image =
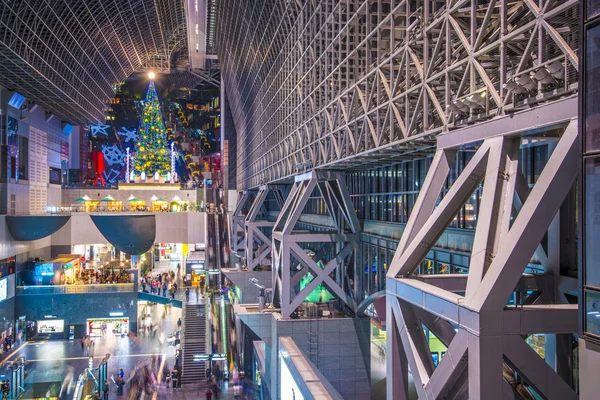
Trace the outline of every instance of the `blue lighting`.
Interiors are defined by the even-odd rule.
[[[63,128],[62,131],[64,134],[69,135],[71,134],[74,128],[75,127],[67,123],[65,123]]]
[[[24,103],[26,99],[26,98],[20,94],[16,92],[14,92],[11,98],[8,103],[8,105],[17,109],[20,109]]]

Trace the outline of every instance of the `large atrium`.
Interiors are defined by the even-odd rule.
[[[600,398],[600,266],[594,267],[600,231],[600,0],[0,0],[0,391],[3,400],[40,399],[438,400],[590,400]]]

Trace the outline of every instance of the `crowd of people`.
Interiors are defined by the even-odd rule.
[[[154,294],[165,297],[170,296],[173,300],[179,288],[175,278],[179,275],[179,267],[177,275],[172,271],[162,273],[154,274],[150,272],[140,279],[141,288],[143,292]]]
[[[103,284],[113,284],[132,283],[130,272],[118,270],[103,271],[90,269],[82,269],[79,273],[75,274],[75,278],[73,279],[62,274],[59,281],[55,280],[49,281],[50,285],[80,285]]]
[[[85,269],[80,272],[76,280],[75,279],[75,284],[108,284],[131,283],[131,273],[119,270],[103,271],[93,270],[89,269]]]

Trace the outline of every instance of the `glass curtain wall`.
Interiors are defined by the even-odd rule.
[[[387,167],[364,171],[356,171],[348,173],[347,181],[352,200],[359,219],[385,222],[406,223],[414,205],[431,163],[431,158],[426,158],[407,161]],[[520,152],[520,164],[528,184],[533,185],[546,164],[549,154],[547,145],[523,147]],[[465,229],[475,229],[478,211],[482,193],[481,186],[471,197],[455,218],[450,227]],[[475,152],[470,150],[459,151],[450,171],[444,188],[442,192],[442,197],[446,194],[470,160]],[[324,208],[315,198],[310,212],[321,213]]]
[[[587,339],[600,342],[600,249],[597,244],[600,237],[600,100],[600,34],[600,1],[586,1],[584,37],[583,76],[581,88],[583,121],[580,125],[582,132],[583,163],[582,167],[583,195],[582,193],[583,216],[580,227],[583,231],[583,252],[581,282],[583,297],[580,307],[583,313],[582,335]]]

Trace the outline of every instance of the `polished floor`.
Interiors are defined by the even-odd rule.
[[[144,394],[142,398],[163,399],[204,399],[208,384],[205,380],[192,384],[188,384],[174,390],[166,385],[163,372],[167,368],[172,369],[175,362],[175,347],[166,338],[177,330],[177,321],[182,315],[182,310],[174,307],[166,307],[160,304],[151,305],[141,301],[138,305],[138,321],[139,341],[110,334],[106,336],[93,338],[95,345],[93,353],[82,349],[80,340],[41,340],[18,344],[13,351],[0,360],[0,379],[10,378],[10,362],[22,357],[26,360],[26,389],[25,398],[53,397],[57,395],[63,382],[67,382],[67,394],[60,398],[72,399],[78,377],[88,367],[90,355],[96,368],[104,357],[109,353],[108,370],[109,381],[115,380],[120,370],[124,370],[126,382],[135,369],[142,364],[152,365],[153,355],[155,360],[153,371],[157,377],[158,383],[149,394]],[[137,397],[131,393],[131,385],[125,385],[123,394],[119,397],[115,384],[110,384],[109,399],[131,399]],[[162,261],[157,263],[154,274],[176,269],[177,262]],[[222,382],[220,399],[234,398],[226,382]],[[203,302],[203,298],[197,298],[195,291],[191,291],[189,303]],[[151,323],[156,333],[148,335],[142,328]],[[185,301],[184,291],[180,290],[177,297]],[[144,320],[140,319],[144,313],[150,317]],[[178,275],[178,284],[182,278]]]

